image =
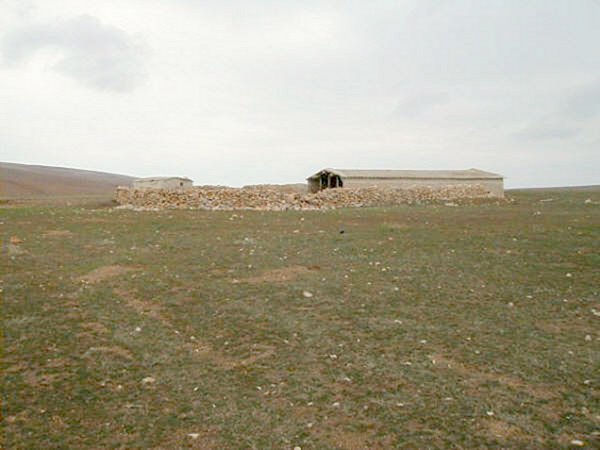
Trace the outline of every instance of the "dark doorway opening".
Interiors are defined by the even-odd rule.
[[[322,173],[320,179],[320,190],[326,189],[328,186],[328,176],[326,173]]]
[[[342,187],[343,185],[343,183],[341,179],[338,175],[330,175],[329,180],[329,188],[335,188]]]
[[[321,173],[318,179],[319,186],[319,190],[322,190],[332,188],[338,188],[343,187],[343,182],[340,176],[325,172]]]

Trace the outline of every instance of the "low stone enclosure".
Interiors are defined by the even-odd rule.
[[[476,184],[465,184],[463,185],[439,186],[432,187],[416,186],[411,188],[397,189],[372,187],[358,188],[343,188],[323,190],[316,193],[296,193],[274,188],[238,188],[207,186],[195,187],[185,190],[151,189],[137,189],[119,186],[116,193],[116,202],[123,207],[142,210],[179,209],[223,210],[270,210],[274,211],[295,210],[323,210],[340,208],[386,206],[444,201],[453,201],[465,199],[479,199],[490,198],[488,191],[484,186]]]

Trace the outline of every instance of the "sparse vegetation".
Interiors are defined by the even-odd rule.
[[[184,211],[136,212],[101,208],[25,206],[1,209],[4,244],[2,262],[4,352],[3,385],[4,448],[343,448],[554,448],[599,445],[600,289],[600,221],[599,190],[514,191],[508,204],[410,206],[318,212],[226,212]]]

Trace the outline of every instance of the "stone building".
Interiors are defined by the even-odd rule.
[[[335,188],[349,188],[382,187],[401,189],[420,187],[440,188],[445,186],[458,185],[480,185],[487,189],[490,197],[504,198],[503,176],[498,174],[483,171],[478,169],[458,170],[353,170],[326,168],[307,178],[309,191],[314,193],[324,189]]]
[[[133,180],[133,187],[135,189],[187,189],[193,187],[193,182],[191,179],[184,177],[150,177]]]

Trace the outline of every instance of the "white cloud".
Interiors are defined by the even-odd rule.
[[[26,62],[47,49],[53,52],[53,70],[95,89],[116,92],[127,92],[132,90],[144,80],[144,48],[138,40],[118,28],[103,24],[97,18],[87,15],[79,16],[64,20],[55,20],[45,23],[20,27],[6,34],[3,39],[1,48],[4,63],[9,66]]]

